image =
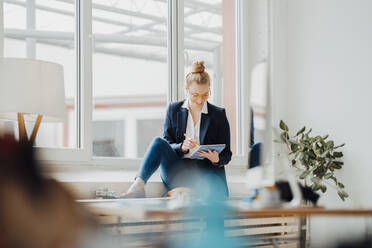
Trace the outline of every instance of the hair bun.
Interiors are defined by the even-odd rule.
[[[204,62],[205,61],[197,61],[193,63],[192,68],[192,72],[193,74],[198,73],[203,73],[205,69]]]

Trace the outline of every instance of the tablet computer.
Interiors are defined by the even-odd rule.
[[[215,144],[211,145],[199,145],[198,148],[193,151],[191,157],[189,158],[194,159],[205,159],[205,157],[202,157],[198,155],[198,152],[201,151],[206,151],[210,150],[213,151],[217,151],[219,153],[223,151],[225,149],[226,145],[224,144]]]

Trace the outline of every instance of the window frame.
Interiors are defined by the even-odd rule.
[[[77,69],[77,94],[75,99],[77,120],[77,148],[56,148],[36,147],[37,152],[42,156],[41,163],[56,166],[83,166],[128,169],[129,170],[138,168],[142,159],[92,157],[92,120],[93,102],[92,77],[92,0],[76,0],[75,5],[76,17],[76,28],[75,33]],[[236,69],[237,121],[236,125],[238,136],[241,137],[238,141],[238,152],[242,155],[233,155],[232,160],[229,164],[234,165],[235,169],[243,169],[247,167],[248,161],[249,130],[250,120],[250,110],[244,107],[249,103],[249,76],[247,70],[242,70],[248,66],[248,49],[247,12],[248,4],[243,0],[235,0],[235,7]],[[168,2],[168,102],[175,101],[183,99],[184,90],[183,85],[184,78],[183,43],[184,38],[183,33],[183,24],[184,0],[173,0]],[[3,14],[3,2],[0,2],[0,56],[3,56],[4,27]],[[244,84],[241,82],[248,82]]]
[[[77,137],[76,148],[57,148],[35,147],[36,151],[41,155],[41,162],[48,161],[48,163],[59,162],[65,161],[67,165],[70,161],[78,161],[82,162],[89,161],[93,153],[92,148],[93,147],[91,134],[92,130],[92,65],[92,21],[91,0],[87,1],[83,0],[75,0],[75,45],[77,73],[76,77],[77,87],[76,99],[75,99],[77,127]]]

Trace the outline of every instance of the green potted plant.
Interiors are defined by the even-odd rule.
[[[289,156],[292,166],[298,170],[299,179],[303,182],[305,187],[311,187],[312,190],[325,193],[327,189],[327,185],[335,187],[340,198],[344,201],[349,196],[344,189],[344,185],[337,179],[335,174],[336,170],[341,170],[344,164],[341,160],[343,153],[337,150],[346,144],[335,146],[334,141],[328,139],[329,135],[319,136],[311,136],[312,129],[306,130],[306,127],[301,128],[296,134],[292,136],[290,135],[288,126],[281,120],[279,125],[282,132],[280,136],[281,140],[285,143],[289,151]]]

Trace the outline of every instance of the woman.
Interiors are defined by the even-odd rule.
[[[204,191],[221,196],[228,196],[228,191],[224,166],[228,164],[231,159],[232,153],[230,149],[230,129],[226,114],[224,109],[206,102],[210,95],[210,78],[207,72],[205,72],[204,61],[193,63],[193,70],[186,77],[186,100],[172,103],[168,107],[164,125],[164,139],[160,138],[155,138],[144,157],[143,161],[134,183],[130,187],[123,197],[145,197],[144,185],[159,166],[163,182],[168,190],[178,187],[191,187],[202,184]],[[190,159],[193,149],[197,149],[198,144],[202,145],[211,144],[226,144],[225,148],[219,155],[216,151],[200,152],[199,155],[205,158],[202,160],[194,159]]]

